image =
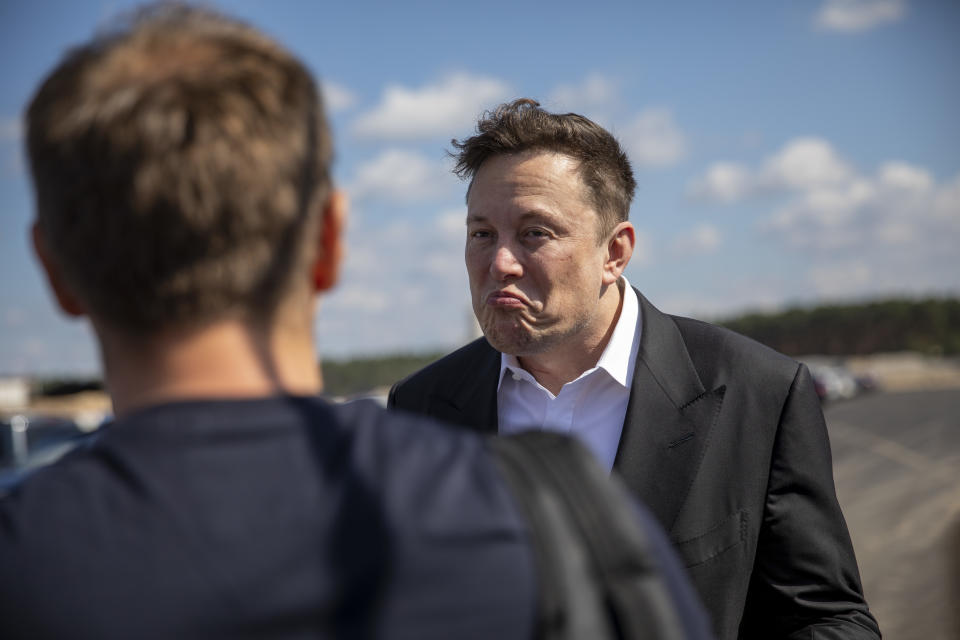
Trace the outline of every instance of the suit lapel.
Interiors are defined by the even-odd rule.
[[[641,343],[636,364],[630,397],[614,467],[628,485],[646,504],[668,531],[676,520],[697,471],[714,422],[722,404],[725,387],[712,390],[704,389],[676,325],[671,318],[661,313],[638,292],[642,325]]]
[[[496,433],[498,424],[497,413],[497,385],[500,367],[500,354],[490,346],[485,339],[481,338],[476,342],[467,364],[461,371],[461,375],[453,376],[445,381],[429,403],[432,408],[431,414],[438,419],[485,433]]]
[[[709,390],[703,387],[678,328],[670,317],[662,313],[637,292],[643,326],[630,397],[614,467],[634,493],[640,497],[668,531],[676,520],[694,479],[713,426],[722,404],[725,387]],[[449,377],[433,398],[431,414],[436,418],[486,433],[495,433],[497,428],[497,386],[501,355],[482,338],[477,341],[459,375]]]

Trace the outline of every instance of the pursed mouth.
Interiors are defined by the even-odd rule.
[[[486,304],[491,306],[505,308],[522,308],[527,306],[527,302],[523,298],[516,294],[509,292],[500,290],[490,293],[486,298]]]

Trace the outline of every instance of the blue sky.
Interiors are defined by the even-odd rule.
[[[606,125],[625,145],[640,184],[630,216],[638,230],[638,247],[626,276],[663,310],[710,319],[753,309],[882,296],[960,293],[960,3],[950,0],[817,0],[786,2],[506,2],[328,3],[248,0],[215,5],[264,29],[297,54],[321,78],[333,116],[337,150],[336,179],[352,196],[348,259],[339,289],[323,300],[317,328],[321,354],[334,357],[453,348],[474,332],[462,259],[464,188],[449,172],[449,139],[469,135],[479,111],[518,96],[535,97],[552,110],[575,110]],[[0,5],[0,373],[85,374],[99,371],[95,346],[85,322],[65,319],[56,312],[26,244],[33,204],[22,148],[21,112],[38,82],[69,46],[87,38],[113,14],[136,3],[34,0]]]

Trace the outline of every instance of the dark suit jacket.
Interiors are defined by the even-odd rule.
[[[639,294],[642,336],[625,422],[614,468],[667,529],[713,619],[714,627],[720,638],[877,638],[881,634],[864,600],[851,541],[835,495],[830,448],[821,408],[806,367],[738,334],[699,321],[664,315]],[[499,353],[481,338],[398,383],[390,392],[389,405],[482,431],[496,430]]]

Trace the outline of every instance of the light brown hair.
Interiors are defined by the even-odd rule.
[[[534,99],[520,98],[482,114],[476,128],[476,135],[460,141],[451,140],[456,152],[452,154],[456,163],[453,171],[462,179],[473,179],[485,161],[494,155],[515,154],[530,151],[556,152],[570,156],[579,163],[579,172],[593,205],[599,216],[598,241],[604,241],[607,235],[618,223],[628,220],[630,206],[636,186],[629,160],[617,141],[609,132],[584,116],[572,113],[554,114],[544,110]]]
[[[67,55],[40,86],[27,111],[27,141],[41,235],[65,280],[90,311],[116,327],[135,333],[196,324],[233,314],[259,320],[268,319],[293,282],[292,275],[314,257],[319,214],[330,190],[331,138],[316,85],[307,69],[279,45],[250,27],[208,11],[162,3],[141,11]]]

